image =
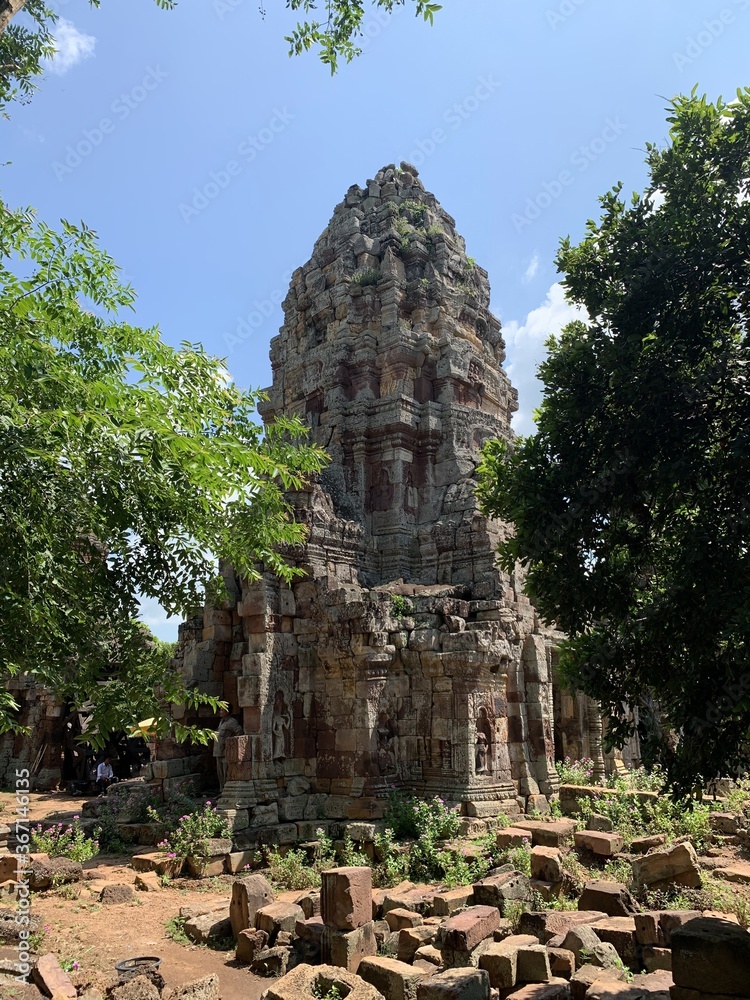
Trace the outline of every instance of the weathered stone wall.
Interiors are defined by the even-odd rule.
[[[315,246],[311,260],[295,272],[284,305],[285,323],[270,347],[274,381],[261,411],[266,423],[285,413],[302,417],[332,462],[309,491],[292,497],[298,517],[310,528],[307,543],[289,556],[305,573],[289,588],[268,574],[255,584],[240,586],[222,608],[207,610],[201,641],[186,645],[183,666],[186,677],[240,706],[245,735],[227,742],[228,780],[220,801],[246,839],[264,835],[277,824],[296,825],[299,837],[315,820],[377,819],[393,785],[462,804],[466,816],[487,817],[539,805],[555,792],[551,658],[555,635],[543,627],[523,591],[521,573],[505,574],[496,566],[496,545],[508,527],[482,517],[474,495],[480,447],[488,438],[508,438],[517,396],[502,367],[504,347],[498,320],[490,313],[488,274],[468,257],[453,220],[423,187],[413,167],[383,169],[364,188],[352,187]]]
[[[19,723],[29,729],[29,735],[9,733],[0,736],[0,787],[16,788],[16,770],[28,769],[32,774],[32,787],[37,791],[56,787],[62,778],[64,743],[62,720],[64,708],[51,692],[23,674],[9,680],[5,685],[20,705]]]

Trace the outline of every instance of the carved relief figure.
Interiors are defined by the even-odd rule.
[[[385,711],[380,711],[376,730],[377,742],[377,762],[381,777],[397,772],[397,751],[398,737],[396,727],[389,719]]]
[[[484,707],[479,710],[479,715],[477,719],[476,726],[475,759],[475,772],[477,775],[490,773],[491,747],[491,729],[489,720],[487,715],[487,711]]]
[[[391,509],[393,501],[394,491],[388,472],[385,467],[381,467],[378,478],[374,484],[372,490],[372,511],[383,511]]]
[[[475,754],[475,770],[477,774],[484,774],[488,773],[488,768],[487,764],[488,756],[488,743],[486,735],[480,731],[476,735]]]
[[[275,698],[272,722],[272,760],[281,761],[289,756],[292,716],[290,710],[286,705],[283,693],[277,690]]]

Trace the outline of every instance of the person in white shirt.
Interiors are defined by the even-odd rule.
[[[118,779],[114,775],[110,757],[106,757],[97,767],[96,780],[96,784],[100,791],[101,796],[105,795],[108,787],[112,784],[116,783]]]

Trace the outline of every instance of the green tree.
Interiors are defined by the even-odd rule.
[[[149,637],[137,620],[140,595],[156,599],[169,613],[189,613],[222,590],[217,558],[227,560],[242,578],[256,578],[260,562],[286,580],[294,575],[282,551],[304,539],[304,527],[294,522],[284,491],[297,489],[325,463],[324,453],[304,441],[306,431],[298,421],[280,418],[265,431],[253,420],[258,394],[241,390],[230,380],[223,362],[189,343],[176,350],[161,341],[157,331],[130,326],[121,315],[134,301],[133,291],[118,280],[118,269],[87,228],[63,222],[59,232],[36,220],[32,213],[0,206],[0,596],[0,678],[27,672],[72,702],[95,701],[97,727],[103,732],[154,714],[163,728],[169,725],[167,703],[187,696],[168,666],[169,651]],[[0,729],[13,725],[13,700],[7,693],[0,703]]]
[[[669,141],[665,148],[646,147],[650,181],[644,194],[625,202],[619,185],[601,199],[602,215],[576,247],[564,239],[558,257],[568,298],[586,309],[591,321],[573,323],[549,343],[549,355],[539,370],[545,387],[535,435],[517,440],[508,450],[495,441],[486,450],[481,471],[480,498],[486,511],[514,523],[516,534],[501,547],[501,558],[507,569],[519,562],[528,570],[527,585],[543,616],[568,634],[560,658],[568,684],[601,701],[612,743],[621,745],[635,727],[628,706],[640,710],[640,733],[650,758],[663,764],[676,791],[686,793],[748,761],[750,719],[750,355],[747,330],[750,283],[750,90],[741,90],[733,103],[711,103],[694,92],[671,102]],[[659,703],[661,726],[653,715],[654,698]]]
[[[362,53],[356,41],[363,36],[367,9],[380,9],[390,14],[395,8],[404,6],[411,1],[415,4],[415,14],[432,25],[435,13],[442,9],[442,5],[422,0],[369,0],[369,6],[365,0],[295,0],[287,0],[287,6],[295,11],[302,10],[306,15],[320,7],[324,9],[324,19],[300,22],[286,39],[290,44],[290,55],[297,55],[316,48],[322,62],[329,66],[332,75],[336,73],[340,58],[349,62]]]
[[[311,0],[287,0],[286,7],[312,17],[298,23],[286,40],[290,45],[290,56],[316,49],[322,61],[335,73],[342,58],[349,62],[362,52],[356,41],[363,36],[368,8],[380,9],[390,13],[396,8],[414,2],[416,15],[431,24],[442,5],[422,0]],[[44,0],[0,0],[0,110],[14,98],[29,99],[36,87],[36,80],[44,71],[44,61],[54,53],[54,25],[58,17]],[[154,0],[162,9],[174,9],[176,0]],[[324,16],[318,21],[314,14],[320,6]],[[99,7],[101,0],[88,0],[92,6]]]

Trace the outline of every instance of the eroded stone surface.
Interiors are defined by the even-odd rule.
[[[413,167],[382,169],[364,188],[352,186],[314,247],[311,259],[294,273],[284,307],[284,325],[270,347],[274,382],[260,411],[267,424],[287,414],[306,419],[313,439],[328,451],[332,462],[311,488],[291,497],[297,517],[310,528],[307,543],[288,556],[306,575],[288,588],[267,573],[256,584],[240,586],[227,570],[232,609],[207,611],[201,635],[184,646],[182,673],[240,706],[245,735],[227,741],[228,780],[219,804],[250,844],[259,831],[285,822],[378,818],[390,784],[463,804],[464,815],[481,819],[518,811],[518,796],[542,812],[559,784],[553,763],[551,668],[554,633],[544,630],[523,591],[522,573],[507,574],[496,566],[496,544],[510,529],[479,514],[474,488],[481,444],[491,438],[509,439],[516,395],[502,367],[504,348],[499,322],[490,311],[487,273],[470,259],[453,220],[424,188]]]

